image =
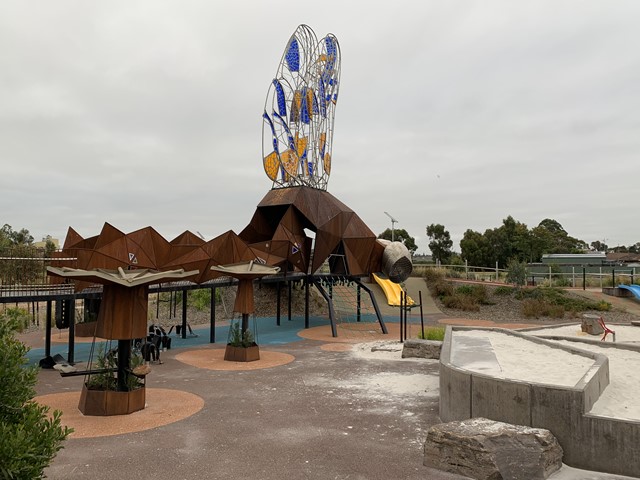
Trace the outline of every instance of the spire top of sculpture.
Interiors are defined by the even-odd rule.
[[[267,95],[263,116],[263,163],[266,174],[273,182],[273,188],[304,185],[319,189],[326,190],[331,168],[331,157],[335,108],[338,96],[340,69],[340,50],[337,38],[330,33],[319,41],[312,29],[305,25],[300,25],[289,40]]]

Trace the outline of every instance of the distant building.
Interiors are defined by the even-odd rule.
[[[544,254],[542,257],[542,265],[549,265],[556,264],[559,265],[585,265],[596,266],[607,265],[607,255],[602,252],[590,252],[592,253],[576,254]]]
[[[626,266],[638,266],[640,263],[640,253],[607,253],[606,256],[607,264],[611,265]]]
[[[47,241],[48,240],[52,242],[55,246],[56,250],[60,250],[60,243],[59,239],[50,237],[51,236],[47,236],[42,238],[42,241],[33,243],[34,246],[39,249],[45,249]]]

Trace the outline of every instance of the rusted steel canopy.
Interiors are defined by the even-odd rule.
[[[116,270],[105,270],[101,269],[85,270],[66,267],[61,268],[53,267],[47,267],[48,273],[53,276],[68,278],[85,282],[103,284],[103,296],[97,321],[96,336],[101,338],[121,340],[146,337],[147,327],[148,293],[148,285],[166,280],[188,279],[197,275],[198,271],[173,270],[160,272],[144,269],[125,271],[120,267]]]
[[[255,312],[253,292],[253,280],[278,273],[280,268],[260,264],[253,261],[245,262],[227,265],[219,265],[211,267],[211,269],[222,274],[236,278],[240,280],[236,296],[234,307],[234,312],[245,314],[249,314]]]
[[[315,272],[331,254],[344,256],[344,261],[335,262],[335,273],[345,273],[355,275],[363,275],[379,270],[381,257],[384,247],[376,242],[376,236],[359,217],[356,213],[328,192],[304,186],[271,190],[260,202],[250,224],[238,235],[256,250],[271,253],[278,249],[277,253],[283,256],[286,247],[287,268],[305,272],[310,262],[311,242],[304,232],[304,228],[316,232],[315,247],[311,271]]]

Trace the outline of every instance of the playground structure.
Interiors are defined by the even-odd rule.
[[[375,281],[382,289],[390,306],[401,306],[402,296],[404,292],[400,284],[391,281],[387,278],[383,278],[379,275],[373,272],[372,276]],[[415,304],[412,298],[407,296],[406,299],[406,305],[411,306]]]
[[[59,263],[47,268],[51,276],[73,284],[76,294],[104,284],[95,337],[118,340],[117,390],[124,393],[133,390],[126,384],[130,376],[131,340],[146,336],[148,284],[172,279],[189,280],[196,284],[207,284],[223,277],[232,277],[240,280],[234,311],[242,314],[241,332],[244,337],[248,329],[248,317],[253,311],[253,280],[282,272],[281,281],[304,279],[307,306],[309,299],[309,286],[314,283],[327,302],[333,337],[337,335],[332,289],[339,284],[356,285],[357,299],[352,306],[357,312],[357,321],[361,320],[361,290],[368,291],[382,332],[387,331],[372,294],[358,279],[381,271],[393,282],[405,281],[412,269],[410,254],[402,243],[379,240],[355,212],[326,191],[331,171],[334,115],[338,96],[340,69],[340,47],[334,35],[328,35],[319,42],[313,31],[306,25],[300,25],[290,38],[268,93],[263,114],[263,167],[273,186],[259,204],[249,224],[239,234],[229,231],[207,242],[187,230],[170,242],[150,226],[127,234],[106,223],[98,235],[85,239],[70,227],[67,234]],[[320,281],[317,272],[327,261],[330,274]],[[109,415],[114,412],[84,407],[84,413]],[[47,308],[48,336],[50,332],[51,311]],[[87,375],[111,372],[96,372],[89,365]]]
[[[636,300],[640,300],[640,285],[634,284],[629,285],[621,284],[616,287],[620,290],[626,291],[631,293]]]

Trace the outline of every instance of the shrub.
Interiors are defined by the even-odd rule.
[[[505,286],[499,286],[497,287],[496,287],[493,293],[498,296],[508,296],[512,295],[515,289],[513,287]]]
[[[462,285],[457,287],[455,291],[457,294],[471,297],[478,303],[485,305],[489,305],[493,303],[489,301],[489,293],[487,287],[484,285],[470,284],[472,285]]]
[[[14,332],[19,328],[16,320],[11,319],[0,322],[0,440],[0,478],[30,479],[43,477],[44,470],[62,447],[62,443],[73,430],[61,425],[61,411],[54,411],[50,416],[48,407],[33,401],[37,379],[37,366],[25,368],[27,347],[15,338]]]
[[[22,332],[24,329],[28,328],[31,320],[31,318],[27,310],[23,308],[14,307],[6,309],[0,316],[0,322],[11,322],[15,327],[18,332]]]
[[[453,293],[455,294],[444,296],[442,299],[443,304],[448,308],[464,310],[465,311],[479,311],[480,308],[476,299],[470,296],[457,293]]]
[[[612,305],[604,300],[600,300],[599,302],[595,303],[593,309],[599,311],[610,311],[612,307]]]
[[[525,262],[521,262],[516,259],[510,259],[507,266],[506,282],[512,283],[516,285],[521,286],[525,285],[526,281],[527,265]]]
[[[533,298],[529,298],[522,301],[522,313],[525,317],[529,318],[533,317],[538,318],[545,315],[546,308],[546,304],[542,301],[538,299]]]

